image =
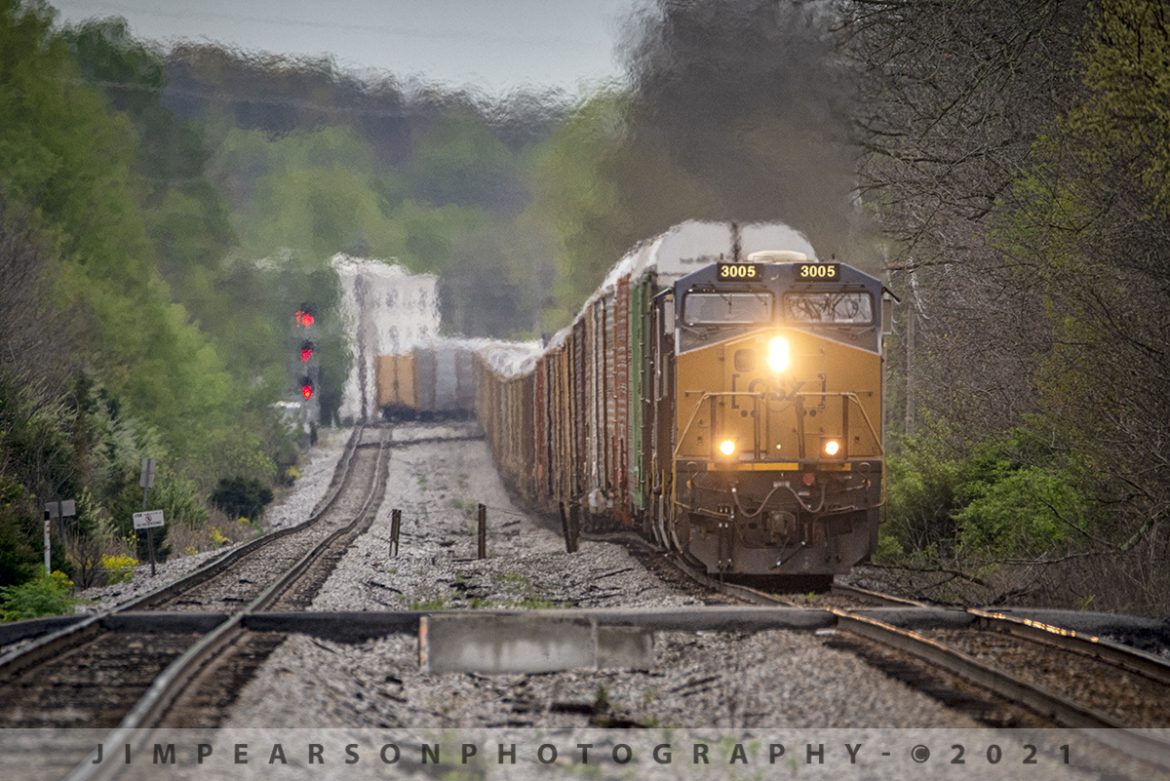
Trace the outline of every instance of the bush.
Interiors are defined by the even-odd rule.
[[[115,584],[129,581],[133,579],[135,567],[139,564],[138,560],[131,556],[124,554],[118,555],[102,555],[101,560],[101,567],[105,574],[106,584]]]
[[[21,584],[0,589],[0,621],[15,621],[45,616],[71,614],[76,601],[72,596],[73,583],[62,571],[54,571],[48,575],[43,574],[39,577]]]
[[[1055,469],[1036,467],[1022,467],[1010,470],[993,481],[973,486],[975,492],[969,503],[954,515],[959,527],[957,544],[961,553],[993,557],[1000,556],[1017,557],[1042,554],[1051,550],[1066,539],[1072,523],[1083,529],[1087,505],[1069,475]]]
[[[887,555],[896,551],[915,552],[946,549],[954,538],[955,524],[951,514],[958,507],[955,492],[959,477],[959,463],[952,451],[953,433],[944,425],[934,420],[918,435],[897,442],[887,461],[888,477],[888,505],[881,533],[893,539],[880,547]]]
[[[889,506],[878,551],[885,560],[948,557],[993,559],[1035,556],[1051,551],[1069,540],[1074,528],[1087,529],[1091,524],[1091,479],[1074,455],[1059,449],[1051,439],[1039,436],[1029,428],[1017,428],[975,444],[965,453],[952,452],[947,428],[935,424],[918,436],[903,440],[889,460]]]
[[[212,503],[231,517],[245,517],[254,521],[274,498],[271,490],[254,478],[222,478],[211,497]]]

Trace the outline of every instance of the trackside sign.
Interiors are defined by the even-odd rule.
[[[152,510],[133,514],[133,526],[137,530],[161,527],[165,525],[164,514],[162,510]]]

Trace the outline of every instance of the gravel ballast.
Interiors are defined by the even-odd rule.
[[[377,610],[527,607],[673,606],[699,603],[698,598],[673,591],[654,578],[620,545],[583,541],[577,554],[567,554],[562,536],[543,527],[510,500],[495,471],[484,440],[442,442],[429,441],[393,448],[386,495],[370,532],[354,544],[312,604],[315,610]],[[477,506],[481,503],[488,507],[487,560],[476,560]],[[409,430],[414,437],[427,440],[456,435],[461,429],[447,426],[414,427]],[[392,558],[389,547],[392,510],[402,510],[399,555]]]
[[[757,633],[659,633],[653,666],[647,670],[591,670],[535,675],[422,674],[418,668],[416,638],[403,635],[352,645],[299,636],[289,638],[242,691],[225,726],[416,727],[543,727],[622,723],[685,727],[806,726],[975,726],[975,722],[871,668],[848,653],[830,649],[814,633],[774,632]],[[386,498],[371,532],[354,544],[312,604],[316,610],[430,610],[487,607],[634,607],[701,606],[700,598],[662,583],[619,545],[584,541],[578,554],[566,554],[561,536],[543,527],[509,501],[483,441],[427,442],[393,449]],[[475,560],[475,512],[479,502],[489,506],[488,560]],[[392,509],[403,510],[401,549],[397,559],[389,555],[389,528]],[[410,434],[430,440],[439,435],[433,429],[414,429]]]

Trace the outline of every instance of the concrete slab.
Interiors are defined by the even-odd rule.
[[[79,615],[75,616],[61,616],[26,620],[0,625],[0,646],[8,645],[23,640],[48,634],[87,619],[88,616]]]
[[[228,613],[177,612],[127,612],[106,615],[101,617],[100,621],[103,627],[113,632],[154,633],[164,634],[172,633],[209,632],[229,618]]]
[[[653,633],[644,629],[625,627],[612,627],[596,626],[596,667],[600,669],[648,669],[654,662]]]
[[[529,615],[535,618],[569,616],[594,621],[603,626],[628,626],[661,631],[723,631],[750,632],[782,629],[801,630],[813,630],[832,626],[836,619],[832,614],[824,610],[812,608],[719,605],[654,608],[589,608],[559,609],[532,611]]]
[[[654,663],[652,632],[632,627],[602,627],[595,621],[577,618],[534,617],[519,615],[462,615],[445,614],[421,617],[419,627],[419,668],[428,673],[472,672],[487,674],[526,674],[612,667],[647,669]]]
[[[295,633],[316,636],[340,642],[357,643],[394,634],[412,634],[416,632],[421,613],[412,611],[397,612],[269,612],[248,614],[241,619],[242,626],[250,631]]]

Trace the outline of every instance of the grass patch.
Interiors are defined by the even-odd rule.
[[[451,602],[448,597],[439,597],[433,599],[413,602],[409,604],[409,609],[416,611],[425,611],[444,610],[450,608]]]
[[[521,600],[510,603],[508,607],[528,609],[530,610],[562,608],[564,604],[537,597],[528,597]]]
[[[533,584],[530,578],[522,573],[514,572],[508,572],[499,577],[500,582],[506,584],[513,585],[525,588],[532,588]]]

